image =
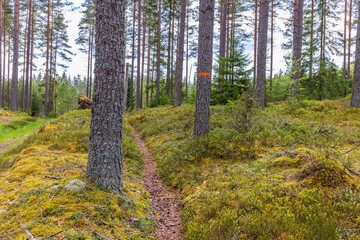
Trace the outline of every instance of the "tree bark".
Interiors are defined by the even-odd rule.
[[[141,88],[140,83],[141,79],[141,0],[138,0],[138,39],[137,46],[138,44],[137,53],[137,79],[136,94],[137,92],[136,101],[136,108],[139,109],[141,108]]]
[[[45,80],[45,98],[44,111],[44,115],[47,116],[48,114],[48,90],[49,72],[49,53],[50,35],[50,0],[48,0],[48,4],[47,23],[47,42],[46,57],[46,61]]]
[[[123,121],[122,106],[123,82],[124,78],[125,64],[125,1],[121,0],[96,0],[96,52],[94,94],[92,108],[91,127],[89,145],[89,153],[87,169],[87,176],[92,183],[97,185],[102,189],[118,192],[123,192],[123,136],[122,125]]]
[[[147,70],[147,77],[146,84],[147,88],[146,95],[146,105],[148,108],[149,104],[149,94],[150,76],[151,58],[151,36],[150,34],[151,28],[149,23],[148,32],[148,47]]]
[[[186,10],[186,0],[182,0],[181,3],[181,11],[180,28],[177,57],[176,64],[177,71],[176,72],[176,78],[174,98],[174,107],[182,106],[181,105],[182,84],[183,71],[184,49],[185,28]]]
[[[209,132],[210,114],[210,90],[211,86],[212,66],[213,43],[214,21],[214,16],[215,0],[200,0],[199,9],[199,27],[198,50],[198,62],[197,79],[196,102],[195,122],[194,131],[194,136],[202,136]]]
[[[343,78],[346,87],[346,80],[347,73],[346,71],[347,67],[346,56],[347,52],[346,48],[347,44],[346,42],[347,30],[347,0],[345,0],[344,20],[344,39],[343,46],[344,44],[343,53]],[[344,88],[346,88],[345,93],[346,97],[348,95],[348,91],[347,87]]]
[[[144,12],[143,19],[143,34],[142,51],[142,60],[141,77],[141,81],[140,98],[140,107],[142,110],[143,106],[143,93],[144,75],[145,58],[146,38],[146,17]]]
[[[123,107],[123,113],[125,113],[127,108],[127,98],[128,86],[129,70],[129,63],[126,63],[126,73],[124,81],[124,92],[122,105]]]
[[[24,109],[25,103],[24,104],[25,94],[25,80],[26,62],[26,54],[27,40],[28,22],[28,14],[30,11],[30,9],[27,9],[27,12],[26,17],[27,15],[26,21],[25,32],[24,36],[24,40],[23,63],[23,72],[22,81],[21,98],[20,105],[22,109]]]
[[[156,93],[157,101],[158,105],[160,102],[160,64],[161,58],[160,54],[161,40],[161,0],[159,0],[159,5],[158,10],[159,8],[158,21],[158,32],[157,53],[157,80],[156,78],[157,84],[157,89]]]
[[[256,71],[257,71],[256,92],[256,96],[260,108],[265,108],[266,104],[266,67],[267,39],[268,28],[269,6],[269,0],[261,0],[260,8],[259,31],[258,53],[257,54],[257,67]]]
[[[5,86],[6,76],[5,72],[6,68],[6,8],[6,0],[4,0],[4,34],[4,40],[3,42],[4,46],[3,51],[4,49],[3,58],[3,80],[2,97],[2,106],[4,109],[5,105]],[[0,30],[1,32],[1,28]],[[1,38],[0,40],[1,42]]]
[[[225,47],[226,42],[226,38],[227,14],[227,0],[222,0],[221,14],[221,18],[220,35],[220,39],[219,52],[219,56],[223,58],[225,58],[225,52],[226,48]]]
[[[134,81],[134,70],[135,52],[135,32],[136,14],[136,1],[134,1],[133,12],[133,26],[132,43],[132,59],[131,70],[130,87],[130,109],[133,110],[134,108],[134,85],[133,87]]]
[[[167,65],[166,84],[166,93],[169,97],[170,95],[170,87],[171,69],[171,57],[172,53],[171,48],[171,41],[172,31],[171,33],[172,25],[172,4],[173,0],[169,0],[169,19],[168,38],[168,52]]]
[[[273,62],[274,44],[274,0],[271,0],[271,42],[270,40],[271,44],[270,51],[271,51],[270,56],[270,88],[270,92],[272,92],[273,84]]]
[[[189,13],[190,15],[189,8],[189,4],[187,7],[187,35],[186,52],[186,99],[188,99],[188,87],[189,77],[188,72],[189,56]]]
[[[292,69],[291,75],[293,87],[292,88],[292,96],[296,96],[300,94],[300,88],[301,66],[302,46],[303,24],[303,12],[304,0],[295,0],[294,5],[294,15],[293,38],[293,46]]]
[[[26,112],[28,108],[28,104],[29,82],[29,76],[30,58],[31,38],[32,20],[32,0],[30,0],[29,3],[29,9],[28,32],[27,36],[28,36],[27,42],[26,61],[26,74],[25,93],[25,110]]]
[[[354,107],[359,108],[360,106],[360,1],[359,4],[359,11],[358,15],[357,32],[356,43],[355,62],[354,75],[353,84],[353,88],[351,102],[351,107]]]
[[[31,46],[31,55],[30,72],[30,83],[29,100],[29,107],[31,110],[32,104],[32,80],[33,66],[34,48],[34,34],[35,16],[34,18],[35,12],[34,13],[35,8],[35,4],[34,2],[32,13],[33,11],[32,18],[32,28]]]
[[[19,12],[20,0],[15,0],[14,5],[14,17],[13,24],[14,22],[13,39],[13,65],[12,80],[11,95],[10,110],[13,111],[18,111],[18,67],[19,47]]]
[[[258,0],[255,0],[255,21],[254,38],[254,67],[253,86],[256,87],[256,76],[257,68],[256,70],[257,64],[257,47],[258,27],[257,23],[258,19]]]
[[[310,61],[309,74],[309,78],[312,79],[313,71],[313,60],[314,44],[313,40],[314,34],[314,4],[315,6],[314,0],[312,0],[311,9],[311,18],[310,35]]]
[[[348,42],[348,61],[347,68],[348,66],[347,81],[347,88],[350,89],[350,76],[351,56],[351,42],[352,24],[352,5],[353,1],[351,0],[350,0],[349,11],[349,25]]]

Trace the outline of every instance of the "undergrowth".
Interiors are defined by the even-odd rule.
[[[90,127],[90,110],[70,112],[45,125],[35,134],[30,136],[18,146],[6,152],[0,162],[1,168],[8,169],[0,174],[0,239],[27,239],[23,225],[38,239],[44,239],[55,234],[52,238],[59,239],[150,239],[154,228],[153,214],[148,201],[148,194],[141,184],[142,182],[141,175],[143,163],[141,154],[137,148],[133,138],[131,128],[125,124],[124,129],[124,152],[125,156],[124,187],[124,194],[120,195],[104,192],[88,182],[86,178],[86,169],[89,131]],[[86,186],[85,190],[80,192],[68,192],[64,187],[71,181],[76,179],[85,182]]]
[[[182,190],[184,234],[187,239],[360,239],[360,184],[359,180],[360,164],[360,151],[356,147],[360,138],[360,110],[347,107],[349,103],[345,100],[337,101],[305,101],[295,107],[282,103],[277,103],[264,110],[255,113],[253,127],[247,128],[247,132],[252,131],[249,137],[238,127],[234,127],[234,119],[241,124],[245,120],[239,115],[247,113],[239,108],[247,104],[240,103],[223,106],[211,107],[211,132],[203,138],[193,138],[194,106],[183,106],[178,108],[164,107],[136,111],[129,115],[129,122],[134,125],[146,141],[158,163],[160,173],[169,185]],[[251,137],[252,144],[243,140]]]

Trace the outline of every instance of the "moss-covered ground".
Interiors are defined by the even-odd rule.
[[[153,214],[148,201],[148,194],[142,186],[142,156],[136,147],[130,127],[125,124],[124,135],[125,170],[124,175],[124,194],[120,195],[102,191],[87,181],[86,176],[86,169],[90,120],[90,110],[83,110],[68,113],[42,126],[37,133],[26,138],[23,142],[4,154],[0,163],[6,170],[0,173],[0,239],[27,239],[23,225],[38,239],[150,239],[154,228]],[[68,192],[64,188],[69,182],[76,179],[86,182],[86,190],[79,192]]]
[[[165,107],[136,111],[129,116],[129,122],[136,127],[146,141],[158,163],[160,173],[169,185],[182,190],[184,235],[188,239],[360,239],[360,147],[360,109],[350,108],[348,100],[334,101],[306,101],[293,104],[279,103],[273,104],[263,111],[257,111],[252,120],[247,120],[247,112],[241,110],[241,104],[211,107],[211,131],[207,136],[200,138],[193,138],[194,106],[185,106],[177,108]]]

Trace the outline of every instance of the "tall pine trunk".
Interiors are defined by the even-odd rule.
[[[143,106],[143,92],[144,74],[145,58],[146,38],[146,27],[145,14],[144,12],[143,19],[143,34],[142,51],[142,60],[141,77],[141,82],[140,99],[140,107],[142,110]]]
[[[351,42],[352,24],[352,7],[353,0],[350,0],[349,11],[349,24],[348,41],[348,58],[347,69],[348,67],[347,76],[347,87],[349,90],[350,86],[350,71],[351,61],[350,63],[351,55]]]
[[[137,53],[137,77],[136,96],[136,107],[137,109],[141,108],[141,88],[140,84],[141,72],[141,0],[138,0],[138,39],[137,46],[138,44]]]
[[[34,34],[35,16],[35,3],[34,1],[32,12],[32,27],[31,32],[32,30],[31,45],[31,52],[30,69],[30,83],[29,100],[29,107],[31,110],[32,104],[32,80],[33,66],[34,48]]]
[[[91,126],[89,145],[89,154],[87,168],[87,176],[91,182],[103,189],[119,192],[123,192],[123,133],[122,129],[123,119],[122,108],[121,104],[122,100],[125,65],[125,10],[126,2],[122,0],[97,0],[96,3],[96,52],[94,94],[92,107]]]
[[[171,41],[172,31],[171,33],[172,25],[172,4],[173,0],[169,0],[169,19],[168,36],[168,51],[167,66],[166,83],[166,93],[169,97],[170,93],[170,87],[171,69],[171,54],[172,56],[171,47]]]
[[[273,62],[274,44],[274,0],[271,0],[271,38],[270,45],[271,43],[270,52],[270,82],[269,86],[270,88],[270,92],[272,92],[273,84]]]
[[[359,108],[360,106],[360,2],[359,5],[359,10],[358,17],[357,30],[356,45],[355,60],[355,64],[353,80],[353,88],[351,102],[351,107],[355,107]]]
[[[313,64],[314,42],[314,8],[314,4],[315,6],[314,0],[312,0],[311,7],[311,23],[310,30],[310,59],[309,74],[309,78],[312,79],[313,71]]]
[[[183,73],[184,47],[185,29],[186,9],[186,0],[181,0],[181,7],[180,28],[179,37],[177,58],[176,63],[176,67],[177,69],[176,74],[174,100],[174,107],[180,106],[181,104],[182,84]]]
[[[346,41],[347,31],[347,0],[345,0],[344,18],[344,32],[343,49],[343,82],[344,80],[346,90],[345,91],[345,96],[349,95],[348,94],[348,90],[346,86],[346,81],[347,71],[346,73],[347,66],[346,57],[347,51],[346,49],[347,45]]]
[[[6,75],[5,71],[6,67],[6,11],[7,9],[6,0],[4,0],[4,28],[3,26],[4,32],[4,39],[3,44],[4,46],[3,51],[4,49],[3,58],[3,80],[2,97],[2,106],[4,109],[5,105],[5,89]],[[0,30],[1,32],[1,28]],[[1,42],[1,38],[0,40]]]
[[[147,88],[146,93],[146,105],[148,108],[149,104],[149,94],[150,76],[151,58],[151,33],[150,35],[151,28],[149,23],[148,32],[148,48],[147,65],[147,77],[146,84]]]
[[[25,112],[28,108],[28,104],[29,82],[29,76],[30,58],[31,38],[32,20],[32,0],[30,0],[29,8],[28,31],[27,36],[28,36],[27,40],[26,57],[26,74],[25,93]]]
[[[13,24],[14,22],[13,39],[13,63],[12,80],[10,110],[13,111],[18,111],[18,67],[19,47],[19,16],[20,4],[20,0],[15,0],[14,5],[14,17]]]
[[[260,108],[265,108],[266,104],[266,67],[267,39],[268,28],[269,8],[269,0],[260,0],[260,8],[259,31],[259,39],[258,44],[257,61],[257,65],[256,72],[257,70],[256,92],[256,97],[258,101]]]
[[[158,31],[157,38],[158,36],[157,49],[157,76],[156,81],[157,87],[156,94],[157,102],[159,105],[160,101],[160,64],[161,58],[160,54],[161,42],[161,0],[159,0],[158,15]]]
[[[293,87],[292,88],[292,96],[295,96],[300,94],[300,88],[301,66],[302,46],[303,24],[303,12],[304,0],[295,0],[294,7],[294,15],[293,38],[293,46],[292,69],[291,75]]]
[[[133,12],[133,26],[132,43],[132,59],[131,70],[130,87],[130,109],[133,110],[134,108],[134,85],[133,87],[134,81],[134,71],[135,53],[135,32],[136,14],[136,1],[134,1]]]
[[[256,87],[256,77],[257,67],[257,47],[258,41],[257,43],[258,31],[258,0],[255,0],[255,12],[254,35],[254,65],[253,82],[253,86]]]
[[[188,73],[189,57],[189,13],[190,15],[189,8],[189,4],[187,7],[187,28],[186,26],[187,31],[187,35],[186,52],[186,99],[188,99],[188,87],[189,77]]]
[[[44,111],[44,115],[47,116],[48,114],[48,90],[49,72],[49,60],[50,42],[50,0],[48,0],[48,4],[47,23],[47,40],[46,57],[46,61],[45,80],[45,100]]]
[[[196,91],[196,108],[195,117],[194,136],[202,136],[209,132],[210,128],[210,94],[212,70],[213,39],[214,25],[214,16],[215,0],[200,0],[199,9],[199,27],[198,50],[197,88]]]

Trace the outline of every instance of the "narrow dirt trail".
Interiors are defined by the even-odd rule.
[[[144,178],[144,186],[146,190],[150,193],[150,203],[152,207],[156,212],[156,218],[157,226],[155,238],[161,240],[182,240],[181,229],[182,226],[181,211],[180,205],[178,199],[178,194],[173,190],[166,186],[158,175],[157,170],[154,159],[150,151],[146,146],[145,142],[141,138],[138,132],[133,128],[133,131],[135,138],[136,143],[140,151],[144,153],[144,170],[143,174]]]

